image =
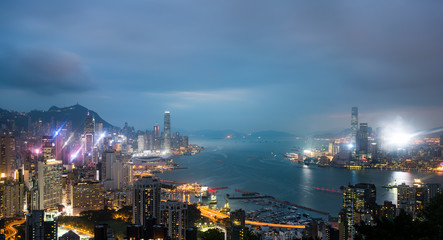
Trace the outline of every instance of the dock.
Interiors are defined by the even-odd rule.
[[[272,201],[276,202],[290,206],[293,206],[298,208],[307,210],[313,212],[319,213],[320,214],[329,216],[329,213],[324,211],[319,210],[304,206],[288,202],[289,201],[285,201],[279,200],[271,196],[265,196],[255,192],[248,192],[236,189],[234,190],[237,192],[239,192],[248,196],[266,198],[267,198]],[[247,198],[246,196],[245,199]],[[236,198],[231,198],[234,199]],[[250,198],[252,197],[248,197]]]

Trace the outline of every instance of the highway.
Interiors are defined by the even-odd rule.
[[[219,219],[228,218],[229,216],[216,210],[210,209],[206,206],[199,206],[199,210],[201,211],[202,216],[206,217],[212,220]],[[303,229],[306,227],[303,225],[297,225],[281,224],[269,223],[252,221],[246,220],[245,223],[246,224],[258,226],[281,227],[279,228],[292,228]]]
[[[6,239],[10,239],[14,237],[17,234],[18,230],[14,228],[14,226],[24,224],[26,220],[25,218],[21,218],[17,220],[15,220],[7,225],[6,227],[5,236],[6,234]]]

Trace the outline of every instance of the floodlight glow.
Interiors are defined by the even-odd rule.
[[[94,146],[97,146],[103,139],[106,135],[106,132],[105,132],[101,134],[97,140]]]
[[[70,135],[70,137],[68,139],[64,144],[62,148],[65,148],[70,141],[73,135]]]
[[[40,149],[36,149],[34,150],[35,154],[39,155],[38,154],[40,153]]]
[[[79,147],[78,148],[72,155],[71,153],[71,158],[70,160],[71,162],[78,157],[79,154],[83,146],[83,144]]]
[[[350,149],[354,148],[354,145],[351,143],[350,143],[346,146]]]
[[[54,136],[52,138],[53,141],[59,134],[67,122],[66,120],[60,127],[59,129],[55,131]]]

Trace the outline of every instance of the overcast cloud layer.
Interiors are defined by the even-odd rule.
[[[347,128],[350,123],[350,108],[358,105],[361,115],[360,120],[375,127],[399,117],[417,129],[443,126],[443,2],[439,1],[205,1],[76,1],[68,2],[52,1],[19,3],[0,3],[0,107],[22,111],[48,108],[52,105],[67,106],[79,103],[96,111],[113,124],[121,126],[125,120],[139,129],[150,129],[155,121],[161,121],[163,110],[171,110],[173,127],[190,130],[207,129],[232,129],[242,131],[253,131],[271,129],[302,133],[320,130]]]

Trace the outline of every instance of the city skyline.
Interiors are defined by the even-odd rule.
[[[443,114],[443,103],[440,96],[443,56],[440,40],[443,35],[441,28],[443,4],[438,2],[419,3],[394,1],[380,5],[371,3],[295,3],[287,1],[277,4],[261,2],[239,2],[209,3],[197,1],[187,4],[167,2],[120,3],[110,2],[105,8],[99,3],[80,2],[65,4],[51,2],[50,7],[30,3],[25,5],[2,3],[0,28],[4,33],[0,43],[0,108],[27,112],[33,109],[47,110],[51,105],[69,106],[77,102],[98,112],[113,125],[120,126],[127,121],[138,129],[145,129],[152,123],[161,121],[157,113],[170,110],[179,129],[195,130],[208,129],[231,129],[244,132],[266,130],[277,130],[303,134],[320,130],[341,129],[349,127],[349,109],[354,106],[360,107],[360,120],[376,126],[399,118],[416,130],[439,127]]]

